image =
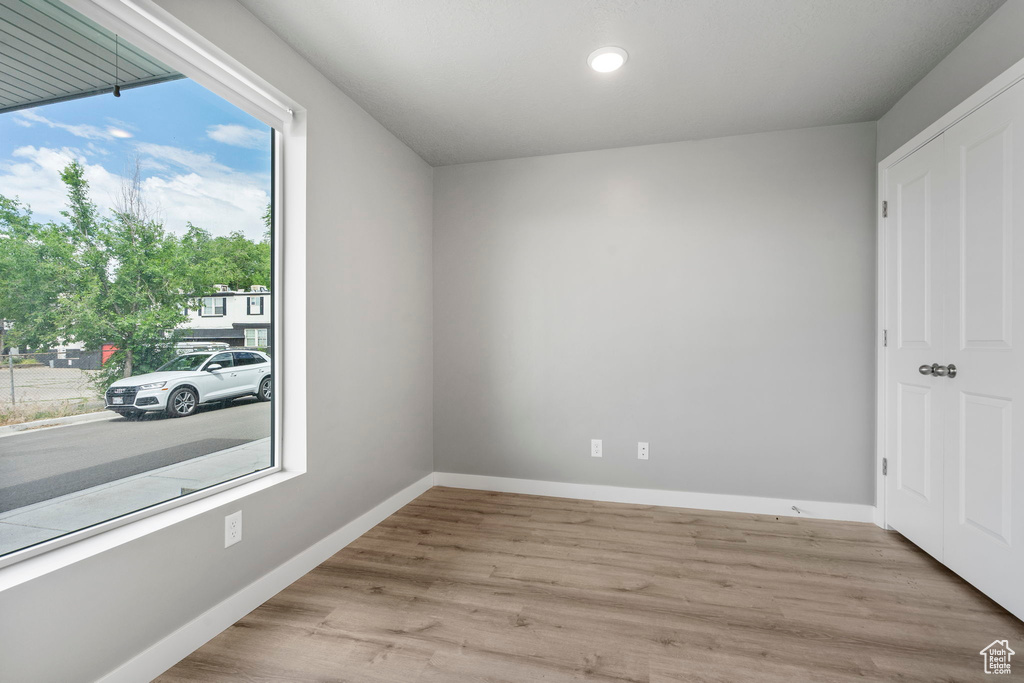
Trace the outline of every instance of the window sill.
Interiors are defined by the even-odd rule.
[[[120,518],[55,539],[50,542],[16,552],[4,558],[0,573],[0,592],[9,589],[166,528],[183,521],[236,501],[300,475],[301,471],[278,470],[250,474],[243,480],[232,480],[184,499],[176,499],[162,504],[165,508],[149,508],[135,513],[139,518]]]

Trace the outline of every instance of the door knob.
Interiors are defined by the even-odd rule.
[[[957,369],[954,364],[950,364],[947,366],[943,366],[936,363],[931,365],[922,365],[918,368],[921,375],[930,375],[938,377],[944,377],[955,378],[957,374]]]

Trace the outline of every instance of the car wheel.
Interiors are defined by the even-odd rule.
[[[173,418],[189,416],[196,411],[198,403],[198,398],[195,392],[191,388],[183,387],[173,391],[169,398],[166,409],[168,416]]]
[[[272,397],[272,379],[269,377],[265,377],[261,382],[257,394],[258,401],[270,401]]]

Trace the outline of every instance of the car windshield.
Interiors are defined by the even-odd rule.
[[[213,354],[189,354],[180,356],[160,367],[156,370],[157,372],[172,371],[195,371]]]

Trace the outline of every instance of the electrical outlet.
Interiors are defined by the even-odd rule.
[[[242,538],[242,512],[238,511],[225,517],[225,548],[238,543]]]
[[[597,458],[602,458],[602,440],[598,439],[592,439],[591,444],[591,456]]]
[[[649,460],[649,442],[638,442],[638,460]]]

